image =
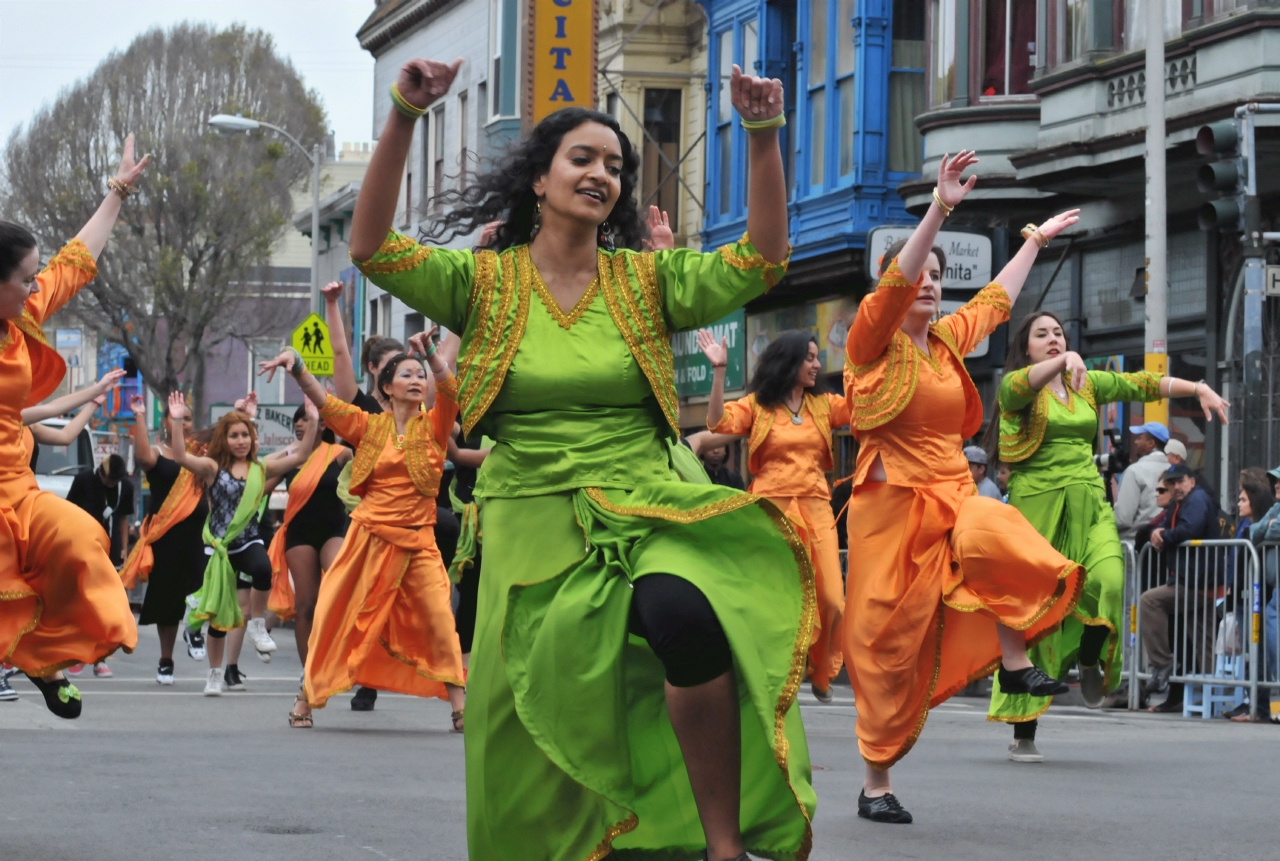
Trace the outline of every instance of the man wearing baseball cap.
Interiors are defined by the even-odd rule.
[[[1163,449],[1169,440],[1169,431],[1163,423],[1149,422],[1142,425],[1130,426],[1131,442],[1131,465],[1125,471],[1115,502],[1114,509],[1117,526],[1121,539],[1134,540],[1139,529],[1149,523],[1161,511],[1156,499],[1156,485],[1170,465]]]
[[[971,474],[978,490],[979,495],[995,499],[999,501],[1004,501],[1004,497],[995,482],[987,476],[988,468],[988,457],[986,452],[982,447],[975,445],[964,447],[963,452],[968,462]]]

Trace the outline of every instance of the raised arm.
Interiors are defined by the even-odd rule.
[[[397,106],[390,110],[381,136],[366,171],[354,211],[349,250],[354,260],[368,260],[378,251],[391,228],[400,197],[401,179],[418,120],[404,112]],[[422,59],[409,60],[401,69],[395,86],[403,100],[414,109],[423,111],[448,91],[462,62],[461,57],[448,64]]]
[[[1053,217],[1036,228],[1026,230],[1026,238],[1023,245],[996,277],[995,281],[1003,287],[1011,304],[1015,303],[1025,283],[1026,278],[1040,251],[1058,234],[1079,221],[1079,209],[1072,209]]]
[[[747,192],[747,229],[754,245],[764,259],[775,264],[787,259],[790,251],[787,200],[783,165],[777,132],[784,107],[784,90],[780,80],[744,75],[736,63],[732,68],[730,80],[731,99],[748,133],[749,182]]]
[[[30,428],[33,436],[38,442],[48,445],[57,445],[61,446],[70,445],[74,442],[82,430],[87,426],[98,406],[105,402],[105,395],[100,395],[98,399],[82,406],[77,415],[61,428],[55,428],[38,423],[32,424]]]
[[[915,284],[935,243],[936,237],[945,219],[974,187],[977,178],[974,174],[965,182],[959,181],[963,171],[979,161],[975,152],[962,150],[953,158],[945,153],[939,165],[934,200],[897,257],[902,275],[907,282]]]
[[[161,452],[153,445],[143,419],[145,412],[145,399],[140,395],[133,395],[130,400],[130,407],[134,415],[134,420],[132,430],[135,452],[135,460],[144,471],[148,471],[154,468]]]
[[[727,367],[727,338],[722,338],[718,344],[711,332],[705,328],[697,332],[697,342],[699,347],[706,356],[711,365],[713,373],[712,388],[709,398],[707,412],[707,427],[712,428],[719,424],[724,412],[724,392]]]
[[[170,392],[168,403],[168,417],[170,425],[170,445],[174,461],[181,467],[190,471],[208,485],[213,483],[217,476],[218,466],[217,462],[210,458],[193,455],[186,451],[183,429],[183,420],[187,407],[185,399],[180,391]]]
[[[319,408],[323,407],[328,397],[323,387],[307,368],[305,362],[298,353],[291,348],[287,348],[276,358],[266,362],[259,363],[259,375],[267,374],[267,381],[271,382],[277,369],[283,368],[293,377],[310,403]],[[358,390],[354,383],[353,376],[350,397],[346,397],[340,391],[336,396],[349,403],[355,396]]]
[[[435,378],[437,383],[448,378],[452,372],[447,357],[443,355],[440,346],[441,342],[436,339],[436,335],[439,331],[439,325],[433,325],[430,330],[413,335],[408,340],[411,355],[415,354],[424,357]]]
[[[103,403],[97,399],[103,396],[112,388],[116,386],[125,373],[124,369],[116,369],[109,372],[95,384],[57,399],[23,409],[21,413],[23,424],[31,425],[49,418],[54,418],[92,402]]]
[[[133,134],[129,134],[124,141],[121,162],[108,192],[96,212],[77,234],[95,260],[104,249],[125,198],[134,192],[134,187],[150,160],[150,155],[139,160],[135,159],[135,140]]]
[[[310,399],[303,404],[308,420],[304,436],[298,445],[272,454],[263,459],[266,480],[270,480],[276,478],[305,463],[315,448],[318,437],[319,419],[318,409]]]
[[[322,288],[321,292],[325,302],[325,314],[330,332],[330,341],[334,356],[334,371],[332,379],[335,394],[344,401],[351,402],[359,390],[355,368],[347,339],[339,301],[342,293],[342,283],[334,281]]]

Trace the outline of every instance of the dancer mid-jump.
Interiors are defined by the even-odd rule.
[[[980,429],[984,409],[962,359],[1007,318],[1041,246],[1078,220],[1073,210],[1029,229],[1026,242],[1000,274],[961,309],[936,323],[945,253],[932,245],[943,220],[973,187],[976,177],[961,183],[961,172],[977,161],[972,152],[941,160],[933,203],[910,238],[884,255],[878,288],[862,302],[847,342],[845,379],[852,427],[860,443],[848,520],[850,567],[847,583],[845,657],[856,696],[858,744],[867,767],[858,815],[878,821],[911,822],[890,788],[889,769],[915,744],[931,707],[998,668],[1003,689],[1038,695],[1066,692],[1067,687],[1032,665],[1026,646],[1055,628],[1077,603],[1084,572],[1051,547],[1015,509],[977,494],[961,445]]]

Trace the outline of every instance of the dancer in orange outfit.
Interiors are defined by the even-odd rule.
[[[860,445],[848,518],[849,559],[845,655],[856,697],[858,746],[867,766],[858,815],[881,822],[912,821],[893,794],[888,769],[910,750],[922,729],[930,708],[999,667],[1001,688],[1044,695],[1066,691],[1066,685],[1047,676],[1027,659],[1026,645],[1054,629],[1076,604],[1085,577],[1081,568],[1061,555],[1012,507],[977,495],[961,445],[981,427],[982,405],[962,359],[1007,318],[1041,246],[1078,220],[1073,210],[1027,230],[1027,241],[996,279],[959,310],[935,323],[946,255],[932,243],[944,219],[972,188],[976,178],[960,183],[961,172],[977,160],[971,152],[941,160],[933,204],[904,246],[885,253],[878,289],[862,301],[847,342],[845,382],[853,427]]]
[[[18,225],[0,221],[0,392],[0,660],[21,668],[41,691],[51,712],[70,719],[81,714],[80,694],[60,670],[77,663],[98,663],[121,647],[133,650],[138,632],[119,576],[109,558],[106,534],[89,515],[54,494],[40,491],[31,469],[21,411],[45,399],[64,377],[65,363],[45,339],[40,326],[97,275],[96,258],[104,248],[123,201],[131,193],[148,160],[136,161],[132,135],[125,139],[121,163],[104,201],[78,234],[40,270],[38,245],[32,233]]]
[[[363,499],[351,515],[351,527],[339,553],[321,583],[305,670],[303,694],[290,717],[291,725],[310,726],[310,708],[322,708],[331,696],[361,685],[418,696],[448,698],[452,707],[453,730],[462,731],[464,701],[461,652],[451,606],[451,586],[434,538],[435,508],[447,443],[457,414],[456,384],[446,364],[431,345],[427,356],[434,378],[427,374],[421,358],[401,353],[387,362],[377,377],[377,390],[390,402],[390,412],[374,415],[327,394],[293,350],[261,366],[264,372],[286,367],[335,433],[355,445],[350,491]]]
[[[830,684],[842,665],[842,622],[845,600],[830,489],[825,473],[833,469],[832,428],[850,423],[845,397],[822,392],[818,387],[821,364],[817,342],[808,331],[787,331],[770,343],[760,358],[747,397],[724,404],[727,340],[717,344],[709,330],[700,330],[697,341],[713,367],[713,382],[706,421],[712,433],[748,436],[749,468],[753,476],[749,492],[769,498],[801,528],[814,566],[819,609],[809,656],[811,692],[820,702],[832,702]]]

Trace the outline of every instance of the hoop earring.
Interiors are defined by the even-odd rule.
[[[531,242],[538,234],[542,226],[541,202],[538,198],[535,202],[535,210],[529,238]]]
[[[607,251],[611,252],[615,251],[615,245],[613,235],[613,227],[606,221],[600,226],[599,233],[599,237],[601,244],[603,244]]]

